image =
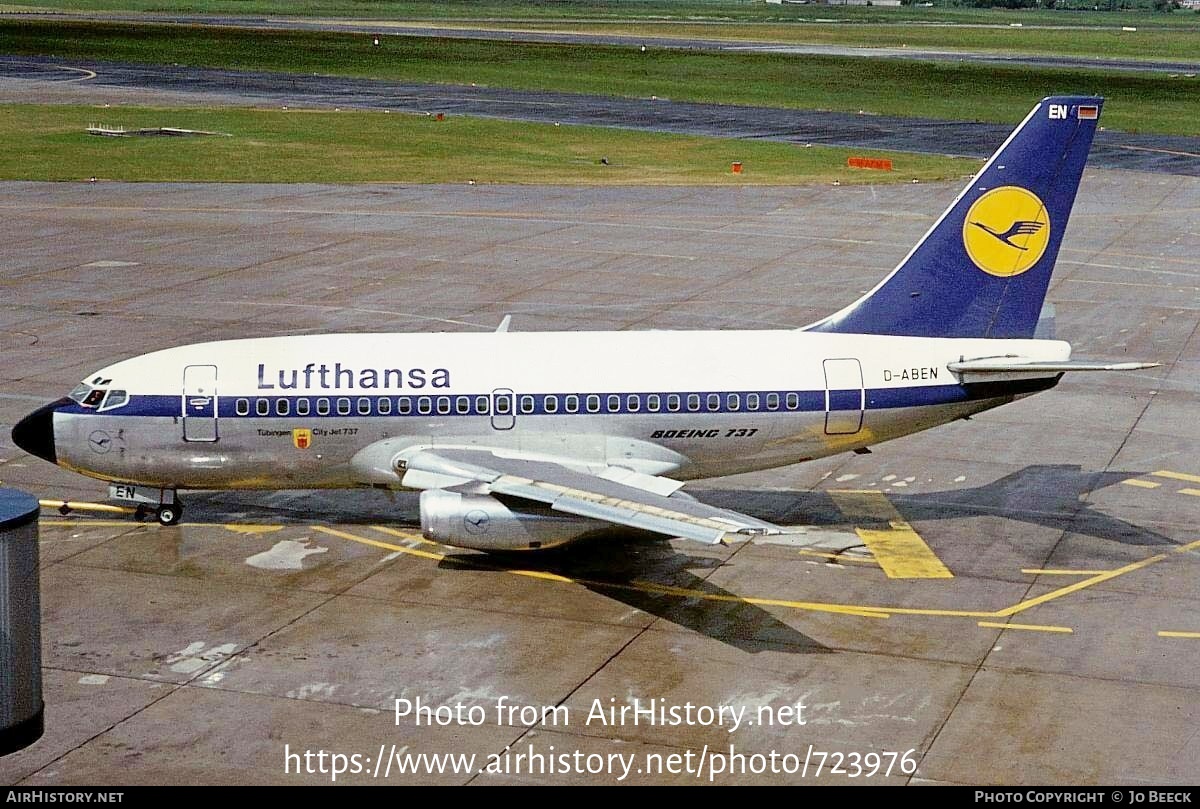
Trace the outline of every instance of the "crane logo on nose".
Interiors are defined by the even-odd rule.
[[[1033,267],[1043,255],[1049,240],[1050,224],[1045,206],[1038,196],[1026,189],[1013,186],[1003,186],[984,193],[969,209],[963,225],[963,240],[966,251],[975,265],[986,273],[999,277],[1011,277],[1021,274]]]

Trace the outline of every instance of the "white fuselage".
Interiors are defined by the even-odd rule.
[[[484,446],[686,479],[712,477],[779,466],[865,447],[989,409],[1053,385],[1058,377],[962,384],[946,364],[965,358],[1015,355],[1045,361],[1068,360],[1071,346],[1060,341],[921,338],[830,334],[798,331],[353,334],[282,337],[205,343],[159,351],[113,364],[90,379],[127,392],[127,403],[107,410],[74,404],[53,414],[59,463],[100,479],[173,488],[318,488],[378,484],[353,460],[359,451],[386,438],[396,446]]]

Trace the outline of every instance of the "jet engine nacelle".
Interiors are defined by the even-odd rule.
[[[420,515],[422,534],[428,539],[452,546],[483,551],[509,551],[543,549],[573,541],[587,534],[612,529],[609,524],[534,507],[514,508],[490,495],[464,494],[438,489],[428,489],[420,494]]]

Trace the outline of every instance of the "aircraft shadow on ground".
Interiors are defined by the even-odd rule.
[[[1145,473],[1135,472],[1085,472],[1077,465],[1031,465],[990,483],[976,487],[915,494],[888,492],[886,497],[909,523],[983,516],[995,516],[1112,541],[1127,545],[1148,546],[1177,545],[1175,541],[1161,534],[1099,511],[1082,499],[1091,493]],[[695,494],[708,504],[751,512],[746,503],[754,503],[753,516],[783,524],[801,524],[811,526],[845,526],[848,521],[825,492],[776,492],[712,490]]]
[[[578,585],[653,616],[747,652],[827,653],[830,649],[761,608],[707,580],[704,575],[725,563],[718,557],[685,553],[666,541],[630,531],[615,530],[603,536],[536,553],[508,554],[452,554],[437,564],[447,572],[466,569],[503,571],[521,569],[566,576]],[[1076,465],[1032,465],[990,483],[976,487],[917,494],[887,494],[904,519],[914,523],[977,516],[996,516],[1137,546],[1176,545],[1169,537],[1100,512],[1082,500],[1087,494],[1141,474],[1134,472],[1086,472]],[[224,502],[228,494],[199,500],[194,511],[224,511],[220,519],[230,519],[230,509],[244,504],[244,516],[261,519],[266,511],[286,522],[296,518],[347,525],[417,521],[415,494],[389,495],[382,501],[378,492],[290,492],[272,496],[273,503]],[[747,512],[776,523],[849,528],[848,521],[826,492],[713,490],[696,492],[705,503]],[[656,588],[669,588],[686,592],[664,592]]]

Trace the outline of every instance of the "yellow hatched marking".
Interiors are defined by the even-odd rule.
[[[875,521],[885,521],[890,525],[888,529],[855,528],[857,534],[865,543],[889,578],[914,579],[953,578],[952,574],[920,536],[902,517],[883,493],[871,490],[831,490],[830,495],[839,509],[851,520],[869,519]]]
[[[1166,470],[1161,470],[1150,473],[1153,476],[1195,483],[1200,483],[1200,476]]]
[[[1125,485],[1150,489],[1161,487],[1162,484],[1156,482],[1143,480],[1135,478],[1131,478],[1121,481]]]
[[[1168,638],[1193,639],[1200,639],[1200,632],[1170,631],[1160,631],[1156,633],[1159,637]]]
[[[1036,631],[1056,633],[1073,633],[1073,629],[1069,627],[1048,625],[1021,624],[980,621],[977,626],[988,628],[993,628],[1005,630],[1017,630]]]
[[[1036,575],[1073,575],[1094,576],[1109,572],[1104,570],[1086,570],[1064,569],[1021,569],[1021,573]]]

